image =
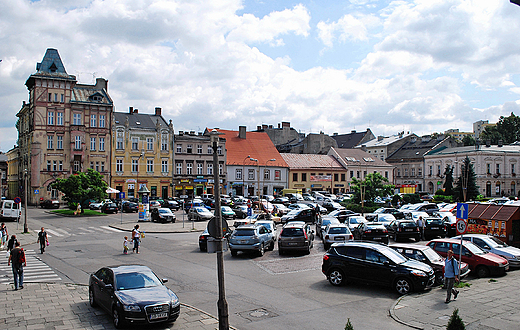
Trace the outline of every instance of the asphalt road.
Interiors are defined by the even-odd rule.
[[[355,329],[408,329],[389,318],[388,311],[399,295],[390,289],[359,284],[352,284],[338,288],[330,285],[321,271],[321,260],[325,251],[318,237],[310,255],[289,255],[279,256],[277,250],[267,252],[263,257],[241,254],[233,258],[228,251],[225,255],[225,277],[226,295],[229,307],[230,324],[240,329],[344,329],[348,317]],[[122,255],[123,237],[129,233],[117,232],[107,226],[121,222],[121,214],[87,218],[66,218],[48,214],[40,209],[29,209],[29,229],[38,231],[41,226],[48,228],[51,242],[45,254],[40,256],[41,260],[52,268],[63,282],[87,284],[89,274],[106,265],[139,263],[149,266],[161,277],[169,279],[168,286],[177,293],[182,301],[217,316],[216,304],[218,297],[216,255],[200,252],[198,246],[198,233],[147,234],[142,243],[140,254]],[[133,222],[137,217],[136,213],[123,215],[123,222]],[[8,223],[11,234],[16,232],[16,224]],[[36,243],[24,248],[37,250]],[[180,211],[177,216],[180,222],[182,216]]]

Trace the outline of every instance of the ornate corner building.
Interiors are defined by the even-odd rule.
[[[74,173],[93,168],[103,175],[106,182],[110,182],[111,154],[110,131],[112,123],[113,102],[108,93],[108,81],[97,77],[95,85],[78,84],[75,76],[67,73],[57,50],[48,48],[41,63],[37,63],[36,72],[27,79],[26,84],[29,91],[29,103],[24,102],[16,117],[20,117],[17,123],[19,156],[18,169],[19,187],[23,187],[23,180],[27,179],[29,204],[35,204],[41,199],[55,198],[61,200],[61,194],[49,186],[58,177],[65,178]]]

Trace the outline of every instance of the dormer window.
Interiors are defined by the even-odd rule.
[[[103,96],[98,92],[96,92],[96,93],[90,96],[89,95],[89,100],[91,101],[98,102],[102,102],[103,100]]]
[[[55,63],[53,62],[51,66],[50,65],[49,70],[53,73],[57,71],[57,67]]]

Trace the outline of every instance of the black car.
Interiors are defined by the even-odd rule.
[[[284,197],[278,197],[271,201],[272,204],[282,204],[286,206],[290,205],[291,203],[289,199],[290,198]]]
[[[382,223],[370,222],[362,223],[357,227],[356,227],[352,233],[356,240],[368,240],[380,242],[388,244],[389,240],[388,230]]]
[[[101,212],[104,213],[118,213],[118,208],[116,204],[112,202],[110,203],[105,203],[101,208]]]
[[[337,286],[341,285],[348,281],[356,281],[377,284],[394,288],[399,294],[403,295],[415,291],[423,290],[434,285],[435,279],[434,270],[428,265],[418,261],[409,259],[399,253],[388,246],[376,243],[364,242],[349,242],[345,243],[335,243],[323,257],[322,267],[322,271],[332,285]]]
[[[170,209],[166,208],[152,208],[150,214],[151,212],[151,220],[153,221],[166,223],[169,222],[175,223],[176,221],[176,216],[172,213]]]
[[[292,221],[303,221],[309,223],[314,223],[318,220],[315,209],[309,208],[305,208],[303,209],[296,209],[291,211],[287,214],[281,217],[281,221],[282,223],[286,223]]]
[[[165,200],[161,202],[161,207],[164,208],[168,208],[176,211],[180,209],[180,204],[175,201],[171,200]]]
[[[138,212],[138,204],[133,202],[125,201],[122,205],[122,212]]]
[[[124,265],[112,267],[105,267],[90,275],[89,284],[89,302],[92,307],[100,306],[112,315],[114,327],[120,328],[126,323],[136,324],[140,323],[149,324],[161,322],[174,322],[180,314],[180,301],[176,294],[164,285],[167,279],[160,279],[149,267],[138,265]]]
[[[420,239],[420,233],[419,228],[416,223],[412,220],[395,220],[386,226],[389,236],[394,238],[396,242],[402,239],[408,239],[413,238],[417,243]]]
[[[49,209],[52,208],[58,209],[60,206],[60,204],[58,200],[52,200],[48,199],[40,202],[40,207],[43,208]]]
[[[397,219],[404,219],[406,215],[402,212],[394,208],[385,208],[383,207],[376,210],[372,213],[370,214],[366,214],[365,217],[367,220],[372,221],[376,218],[378,214],[391,214]]]
[[[424,236],[426,240],[430,240],[434,238],[439,237],[443,238],[446,237],[446,226],[444,222],[441,218],[427,218],[425,223],[424,232]]]
[[[207,242],[210,237],[211,237],[207,229],[208,228],[206,228],[203,233],[202,232],[199,236],[199,247],[200,251],[205,252],[207,251]]]
[[[342,209],[338,210],[334,210],[327,215],[335,217],[342,223],[345,223],[346,219],[348,219],[350,216],[359,215],[361,214],[354,212],[350,210]]]
[[[231,209],[236,213],[236,218],[243,219],[247,217],[248,208],[247,205],[237,205]]]

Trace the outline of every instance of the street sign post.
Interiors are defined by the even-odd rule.
[[[463,219],[457,219],[456,224],[456,226],[457,234],[461,235],[465,233],[467,229],[467,224],[465,220]]]
[[[463,238],[463,234],[467,231],[467,227],[468,213],[469,208],[468,204],[464,203],[457,203],[457,210],[456,219],[457,217],[456,226],[456,230],[460,237],[459,261],[459,273],[460,275],[461,260],[462,254]]]
[[[468,218],[468,204],[464,203],[457,203],[457,213],[456,218],[459,219],[463,219],[467,220]]]

